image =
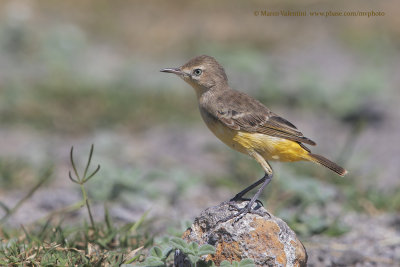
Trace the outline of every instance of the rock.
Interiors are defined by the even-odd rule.
[[[217,206],[206,209],[195,220],[193,225],[184,233],[183,237],[187,242],[191,242],[195,241],[201,245],[208,243],[216,248],[216,254],[208,256],[206,260],[213,260],[218,266],[223,260],[234,261],[239,261],[245,258],[252,258],[257,266],[307,266],[307,254],[304,246],[284,221],[268,213],[264,208],[257,204],[256,211],[247,214],[239,219],[237,217],[224,222],[219,221],[237,213],[237,208],[242,208],[249,202],[245,201],[242,202],[224,202]]]

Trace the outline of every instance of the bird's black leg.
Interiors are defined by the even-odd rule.
[[[272,174],[268,175],[267,172],[262,179],[257,182],[263,180],[263,184],[261,186],[245,208],[241,209],[236,216],[241,214],[245,215],[246,213],[250,212],[253,205],[257,200],[264,188],[269,184],[272,179]]]
[[[272,179],[272,173],[268,175],[267,173],[266,173],[263,178],[262,178],[242,191],[237,194],[231,201],[235,201],[243,199],[243,195],[257,186],[262,183],[261,187],[258,189],[256,193],[246,206],[243,208],[238,209],[238,212],[222,220],[220,220],[224,222],[236,217],[239,217],[235,220],[237,221],[249,212],[253,212],[258,214],[257,212],[251,210],[253,205],[257,200],[264,188],[269,184]],[[264,214],[259,214],[261,216],[264,216]]]
[[[230,199],[230,201],[236,201],[243,200],[243,196],[248,192],[256,187],[262,183],[266,180],[267,175],[266,173],[263,177],[243,190],[237,194],[236,194],[234,198]]]

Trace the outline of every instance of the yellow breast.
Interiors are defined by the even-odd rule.
[[[296,142],[282,138],[267,135],[258,133],[254,133],[242,132],[239,131],[233,139],[244,147],[254,150],[263,156],[267,160],[290,161],[298,161],[308,159],[308,152],[305,150]]]
[[[244,154],[250,154],[251,151],[255,151],[262,155],[267,160],[292,161],[306,160],[308,152],[305,150],[296,142],[281,138],[258,133],[252,133],[241,131],[232,130],[221,123],[210,119],[206,121],[206,118],[205,121],[209,129],[223,142],[230,147]]]

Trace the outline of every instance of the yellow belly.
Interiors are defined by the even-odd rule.
[[[236,131],[229,128],[218,122],[209,122],[211,123],[206,123],[210,130],[225,144],[238,151],[245,154],[249,154],[253,151],[257,152],[267,160],[290,161],[298,161],[308,159],[308,152],[305,150],[296,142],[281,138],[258,133],[252,133],[240,131]]]

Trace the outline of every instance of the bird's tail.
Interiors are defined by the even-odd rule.
[[[324,166],[328,168],[336,173],[342,177],[347,174],[347,170],[346,170],[335,163],[329,160],[322,156],[315,154],[309,153],[308,156],[310,156],[309,160]]]

